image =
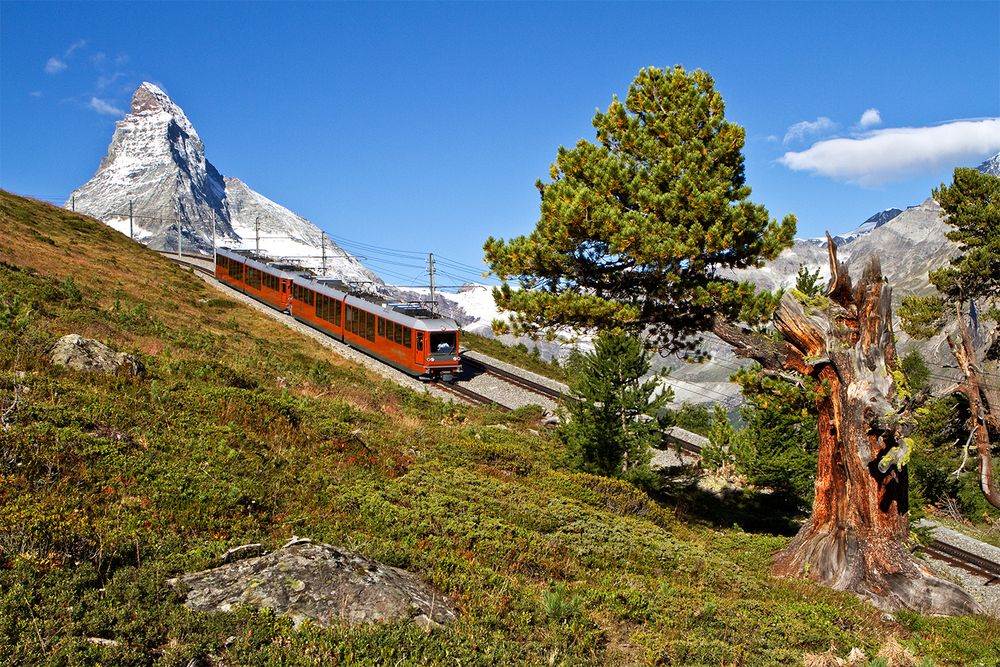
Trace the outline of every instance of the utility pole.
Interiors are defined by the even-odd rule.
[[[216,235],[216,220],[214,216],[212,218],[212,234],[213,256],[213,264],[217,264]]]
[[[178,258],[182,258],[182,242],[181,223],[180,219],[177,219],[177,223],[178,243],[177,250]]]
[[[259,255],[260,252],[259,247],[259,242],[260,238],[259,231],[259,216],[255,218],[255,225],[256,243],[255,248],[256,248],[255,252]]]
[[[326,236],[325,232],[321,232],[322,261],[322,270],[324,277],[327,273],[327,268],[326,253],[325,242]]]
[[[433,253],[429,253],[429,262],[430,292],[431,308],[432,312],[436,312],[436,304],[434,278],[434,258]]]
[[[134,240],[133,225],[133,202],[134,201],[130,200],[129,205],[129,215],[130,235],[130,239]]]
[[[72,211],[75,212],[75,195],[73,195],[72,198]]]

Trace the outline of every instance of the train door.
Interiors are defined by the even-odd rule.
[[[291,312],[291,294],[292,288],[291,281],[284,278],[279,278],[280,286],[280,302],[284,310]]]
[[[425,367],[427,358],[426,349],[426,344],[425,332],[421,331],[415,331],[414,356],[414,363],[421,367]]]

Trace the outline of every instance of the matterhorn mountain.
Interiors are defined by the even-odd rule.
[[[225,177],[207,160],[203,143],[183,110],[158,86],[144,81],[133,94],[130,112],[118,121],[108,151],[93,178],[73,192],[66,204],[129,235],[130,201],[132,216],[131,232],[136,239],[157,250],[177,250],[179,229],[183,252],[211,254],[213,234],[217,245],[259,250],[275,258],[295,260],[305,266],[322,271],[324,254],[327,275],[349,282],[383,285],[383,280],[330,240],[311,222],[258,193],[237,178]]]

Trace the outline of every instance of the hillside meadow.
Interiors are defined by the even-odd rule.
[[[861,649],[875,665],[890,664],[878,651],[902,644],[923,665],[996,665],[1000,655],[1000,623],[984,617],[932,618],[906,613],[888,616],[858,599],[797,580],[774,580],[767,573],[771,555],[788,537],[743,532],[716,515],[713,523],[654,500],[628,483],[572,472],[554,435],[538,426],[539,412],[529,409],[507,413],[455,405],[394,385],[217,291],[186,271],[94,220],[6,193],[0,193],[0,411],[6,415],[0,431],[0,663],[22,665],[307,665],[311,664],[800,665],[805,655]],[[231,547],[253,542],[278,547],[293,535],[343,546],[416,573],[455,601],[461,616],[456,624],[427,633],[408,622],[356,628],[301,626],[267,612],[195,613],[165,581],[178,573],[211,567]],[[83,374],[48,366],[45,349],[67,332],[95,338],[139,357],[148,370],[143,378]]]

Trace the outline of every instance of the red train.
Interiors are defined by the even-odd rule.
[[[427,310],[410,304],[389,304],[350,294],[342,283],[316,280],[295,267],[264,262],[245,253],[226,249],[218,249],[215,275],[219,280],[260,301],[279,310],[290,313],[296,319],[334,338],[361,350],[390,365],[422,379],[439,379],[450,382],[461,369],[459,351],[459,327],[454,320],[435,316]]]

